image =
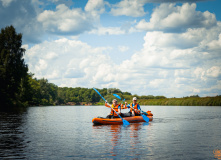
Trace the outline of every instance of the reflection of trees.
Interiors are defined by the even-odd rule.
[[[23,114],[7,113],[0,112],[0,158],[9,157],[16,159],[16,158],[23,159],[25,158],[25,154],[24,149],[26,147],[24,141],[25,141],[24,137],[24,133],[21,127],[23,122]]]

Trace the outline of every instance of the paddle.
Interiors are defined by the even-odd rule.
[[[111,107],[110,107],[122,120],[123,121],[123,125],[130,125],[130,123],[124,119]],[[106,103],[106,101],[103,97],[99,92],[100,91],[98,91],[94,88],[93,88],[101,97]]]
[[[122,100],[120,96],[116,94],[113,94],[114,96],[121,100]],[[125,100],[125,98],[122,103],[123,105],[123,103]]]
[[[141,114],[142,118],[147,122],[149,122],[149,118],[145,115]],[[121,100],[121,97],[119,95],[115,94],[113,94],[114,96]],[[133,109],[135,108],[131,105]],[[145,112],[141,110],[144,114]]]

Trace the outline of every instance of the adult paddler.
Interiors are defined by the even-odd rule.
[[[112,108],[120,115],[121,113],[121,105],[119,104],[118,103],[116,99],[113,99],[111,107],[107,102],[106,100],[105,105],[105,106],[109,108]],[[109,115],[108,114],[107,118],[119,118],[119,116],[111,109],[111,111]]]
[[[141,110],[140,106],[137,102],[137,98],[135,97],[133,97],[133,103],[132,103],[126,107],[130,108],[130,112],[132,116],[140,116],[140,112]],[[127,104],[127,102],[124,103]]]

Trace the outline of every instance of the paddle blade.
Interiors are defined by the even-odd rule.
[[[142,114],[143,119],[147,122],[149,122],[149,118],[147,116],[143,115]]]
[[[121,100],[121,97],[118,95],[117,94],[113,94],[114,96]]]
[[[131,124],[127,121],[123,119],[122,118],[123,122],[123,125],[129,125]]]
[[[99,92],[99,91],[94,88],[93,88],[101,97],[104,101],[106,101],[103,97]]]

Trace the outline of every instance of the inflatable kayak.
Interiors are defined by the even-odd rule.
[[[92,121],[94,125],[116,125],[123,124],[123,122],[121,118],[111,118],[95,117],[97,118],[93,118]],[[128,117],[121,117],[130,123],[133,123],[146,122],[143,118],[142,116],[132,116]],[[148,120],[151,121],[153,120],[153,114],[149,111],[148,111],[146,116],[150,119]]]

